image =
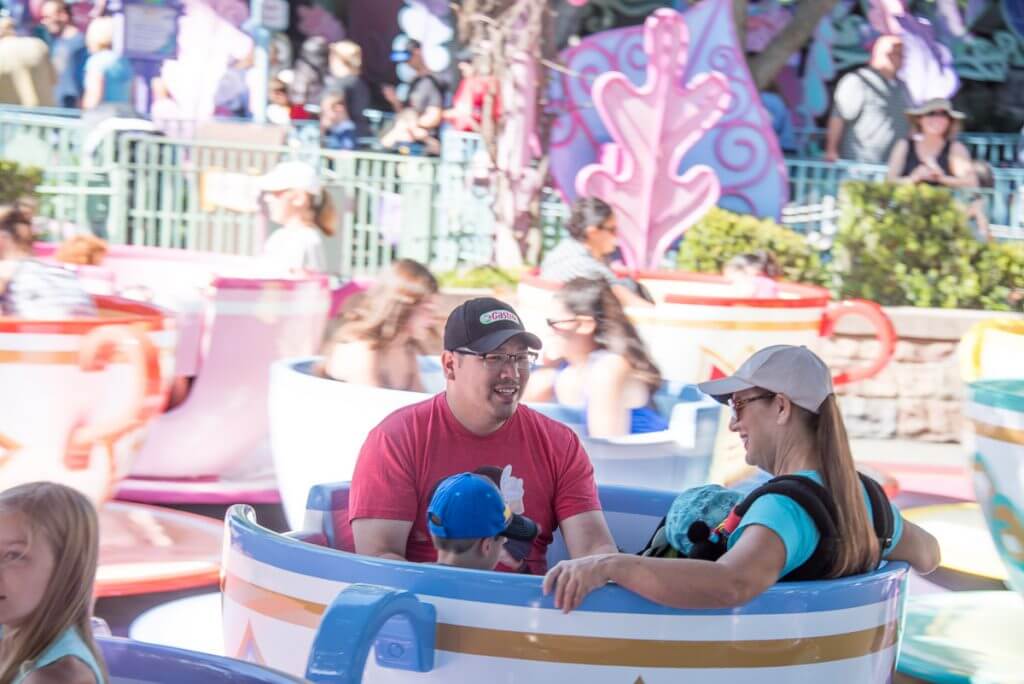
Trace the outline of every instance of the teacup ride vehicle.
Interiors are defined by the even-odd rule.
[[[163,248],[111,245],[101,265],[78,267],[80,278],[95,292],[113,291],[158,304],[176,312],[181,337],[177,351],[175,391],[171,407],[155,421],[127,480],[122,483],[117,496],[122,500],[170,504],[196,503],[219,504],[243,501],[256,504],[280,502],[269,451],[266,409],[269,365],[276,359],[315,352],[319,347],[333,298],[327,276],[280,273],[255,258]],[[38,244],[35,253],[44,258],[55,254],[56,245]]]
[[[297,684],[305,680],[241,661],[125,639],[98,636],[97,642],[111,678],[111,684],[177,684],[183,682],[202,682],[206,684]]]
[[[315,486],[310,492],[305,529],[283,535],[261,528],[249,506],[232,506],[226,518],[223,591],[224,642],[227,653],[317,681],[348,682],[492,681],[500,671],[500,681],[677,682],[696,677],[705,682],[889,681],[895,665],[900,638],[908,569],[904,563],[887,563],[874,573],[839,580],[779,584],[742,607],[714,610],[680,610],[657,605],[612,584],[594,591],[574,613],[565,616],[541,590],[542,577],[475,571],[354,555],[348,523],[348,484]],[[676,493],[600,484],[601,501],[616,544],[627,553],[642,549]],[[558,533],[548,551],[549,565],[567,556]]]
[[[972,591],[914,597],[908,602],[907,633],[899,666],[902,673],[938,682],[1020,681],[1024,670],[1024,655],[1020,647],[1020,636],[1024,629],[1024,379],[982,379],[970,383],[964,410],[966,426],[963,444],[969,458],[976,496],[999,557],[1005,567],[1004,578],[1011,591]],[[977,549],[977,537],[964,535],[961,544]]]
[[[0,434],[0,489],[31,481],[46,480],[60,482],[84,492],[99,508],[101,524],[101,554],[96,586],[97,596],[104,597],[216,584],[219,562],[220,527],[198,517],[148,506],[110,501],[120,484],[131,470],[146,437],[164,408],[172,377],[178,339],[174,314],[153,305],[110,296],[94,296],[99,315],[48,321],[0,316]]]
[[[309,489],[318,482],[350,480],[361,447],[370,430],[391,413],[404,406],[427,399],[430,394],[387,389],[337,381],[324,377],[318,370],[320,356],[277,361],[270,370],[270,426],[272,450],[285,513],[293,529],[301,525]],[[692,387],[670,382],[654,399],[669,420],[669,430],[614,438],[587,437],[584,426],[574,423],[578,414],[553,404],[536,403],[529,406],[577,430],[600,483],[681,490],[707,481],[721,406]],[[443,390],[445,380],[437,357],[420,357],[420,368],[425,387],[431,394]]]

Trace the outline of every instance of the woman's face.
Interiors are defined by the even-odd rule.
[[[288,222],[296,216],[301,216],[309,202],[309,196],[301,190],[291,189],[276,191],[267,191],[264,195],[269,217],[274,223],[282,225]]]
[[[587,233],[587,243],[593,251],[602,256],[606,256],[613,253],[617,248],[617,232],[618,228],[616,218],[614,213],[598,225],[588,228]]]
[[[436,293],[427,296],[417,305],[415,310],[409,319],[408,326],[408,333],[414,339],[420,339],[424,337],[437,326],[438,320],[438,309],[439,297]]]
[[[767,390],[757,387],[733,393],[730,404],[733,408],[729,425],[729,429],[739,435],[745,451],[747,464],[767,469],[771,456],[775,449],[774,439],[777,432],[775,395]]]
[[[926,134],[937,136],[945,136],[951,124],[951,120],[948,114],[942,110],[937,112],[932,112],[921,117],[921,125],[922,131]]]
[[[594,332],[593,319],[587,316],[579,316],[575,314],[562,302],[558,298],[554,298],[548,306],[547,319],[549,334],[546,341],[546,348],[550,347],[550,356],[554,358],[560,358],[572,355],[575,351],[591,349]]]
[[[36,610],[43,598],[55,566],[55,556],[51,547],[39,533],[30,538],[27,521],[21,513],[0,513],[0,624],[8,628],[19,627]]]

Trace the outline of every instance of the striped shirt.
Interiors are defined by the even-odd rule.
[[[572,238],[567,238],[554,247],[545,257],[542,262],[540,276],[545,279],[561,282],[566,282],[574,278],[604,279],[611,283],[616,282],[617,278],[613,271],[603,262],[593,256],[584,244]]]
[[[71,317],[91,317],[99,315],[91,297],[80,284],[75,273],[60,266],[26,258],[18,264],[6,287],[0,294],[0,315],[36,319],[61,319]]]

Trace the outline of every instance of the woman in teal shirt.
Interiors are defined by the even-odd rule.
[[[867,495],[857,475],[843,421],[833,391],[830,371],[823,361],[804,347],[778,345],[759,350],[730,377],[699,384],[700,389],[732,407],[731,430],[739,434],[745,448],[747,462],[774,475],[799,474],[813,478],[827,489],[837,508],[837,543],[824,578],[837,578],[875,570],[883,558],[908,562],[921,574],[931,573],[939,564],[939,545],[929,533],[903,518],[895,507],[893,537],[887,548],[882,548],[872,524]],[[607,554],[561,562],[549,571],[544,583],[545,592],[554,592],[555,605],[567,612],[579,606],[589,592],[611,581],[656,602],[679,608],[723,608],[745,604],[810,559],[822,537],[808,512],[793,500],[781,494],[767,494],[755,500],[728,539],[727,550],[717,561],[645,557],[622,554]]]

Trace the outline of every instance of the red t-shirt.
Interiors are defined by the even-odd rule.
[[[501,468],[511,464],[513,476],[523,479],[525,514],[537,523],[541,529],[526,560],[527,571],[534,575],[546,572],[546,550],[560,521],[575,515],[601,509],[592,466],[576,434],[566,426],[521,405],[503,426],[488,436],[473,435],[453,416],[443,392],[430,399],[395,411],[370,432],[362,448],[354,471],[349,500],[349,520],[368,518],[413,521],[406,551],[407,560],[418,562],[436,562],[436,554],[426,524],[427,497],[440,479],[489,464]]]

